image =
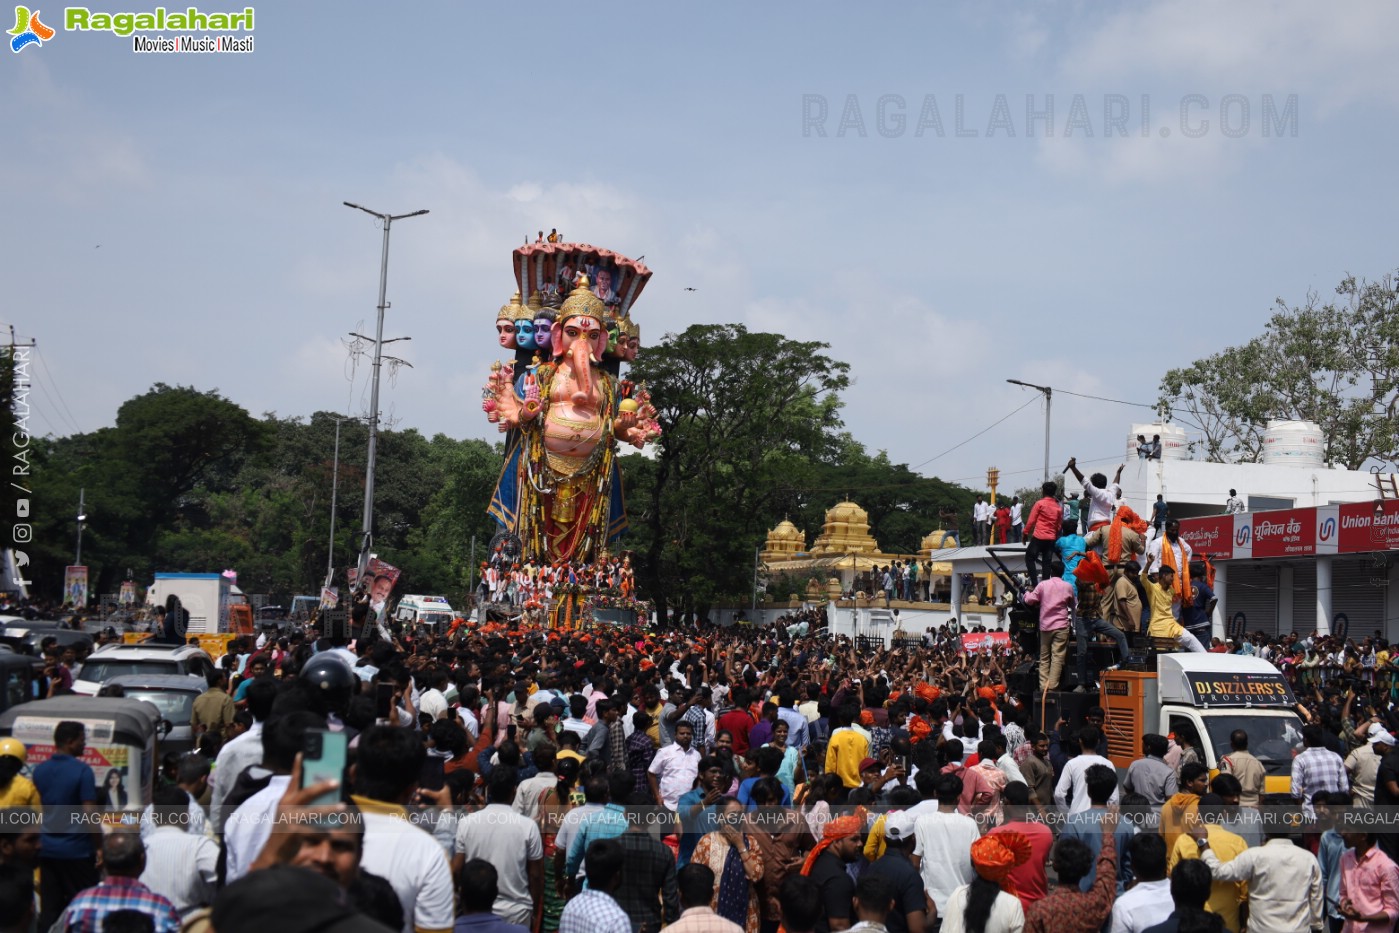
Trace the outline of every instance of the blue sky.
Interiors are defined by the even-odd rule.
[[[925,462],[1031,399],[1008,376],[1082,393],[1153,403],[1161,373],[1260,332],[1275,300],[1329,292],[1346,272],[1375,279],[1399,266],[1393,231],[1399,200],[1392,169],[1399,101],[1399,7],[1383,4],[1209,3],[856,5],[827,3],[549,5],[306,3],[258,4],[252,55],[135,55],[129,38],[65,32],[0,64],[1,169],[11,181],[0,240],[9,299],[1,319],[40,344],[35,432],[64,434],[111,424],[118,404],[158,381],[218,389],[256,414],[367,409],[367,364],[349,381],[344,332],[373,327],[381,238],[371,219],[340,205],[344,199],[393,212],[432,210],[393,229],[386,336],[413,335],[400,353],[415,365],[383,388],[383,410],[401,427],[494,439],[478,404],[494,349],[493,314],[513,291],[509,251],[540,227],[646,259],[655,275],[635,310],[646,344],[692,323],[729,321],[827,343],[853,367],[845,421],[859,440],[911,465]],[[1037,402],[924,470],[969,482],[994,463],[1019,486],[1039,475],[1043,417]],[[1149,412],[1058,395],[1052,458],[1106,461],[1123,450],[1128,424]],[[1264,94],[1280,109],[1296,94],[1296,123],[1265,137]],[[904,98],[904,131],[876,124],[879,98]],[[1026,126],[1026,97],[1040,111],[1053,94],[1054,136]],[[913,132],[926,95],[935,97],[945,134]],[[802,126],[816,96],[828,101],[825,139]],[[1129,137],[1109,136],[1103,110],[1126,102]],[[851,94],[866,132],[837,130]],[[1002,94],[1011,130],[987,135]],[[95,4],[92,9],[146,11],[146,4]],[[56,29],[62,10],[38,7]],[[966,131],[954,134],[958,94]]]

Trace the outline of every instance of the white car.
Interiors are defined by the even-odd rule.
[[[152,644],[148,642],[135,644],[110,644],[97,649],[81,663],[74,675],[73,692],[94,697],[103,684],[116,677],[132,675],[184,675],[206,679],[216,670],[210,656],[200,648],[188,645]]]

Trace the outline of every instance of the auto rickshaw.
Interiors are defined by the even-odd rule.
[[[53,738],[55,727],[62,721],[80,721],[86,726],[86,745],[82,760],[94,769],[99,805],[110,812],[140,810],[151,802],[157,759],[157,740],[170,728],[154,705],[146,701],[124,698],[69,695],[24,703],[0,712],[0,737],[10,736],[24,742],[28,749],[28,762],[31,767],[49,759],[54,753]]]
[[[0,647],[0,712],[36,699],[42,678],[42,661],[33,655]]]

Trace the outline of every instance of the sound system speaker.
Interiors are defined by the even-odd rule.
[[[1070,690],[1055,690],[1043,695],[1043,702],[1036,696],[1037,707],[1034,711],[1033,727],[1047,732],[1052,729],[1060,717],[1067,721],[1070,729],[1075,729],[1085,724],[1087,711],[1092,707],[1099,705],[1099,696],[1095,693],[1075,693]]]
[[[1012,694],[1026,698],[1031,697],[1039,693],[1038,677],[1038,663],[1028,660],[1012,670],[1007,678],[1008,688]]]

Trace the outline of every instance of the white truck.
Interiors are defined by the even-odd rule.
[[[175,594],[188,617],[186,630],[176,634],[182,638],[191,635],[236,633],[251,634],[253,630],[251,607],[242,592],[226,577],[218,573],[185,573],[157,572],[153,583],[147,591],[146,599],[151,608],[164,606],[169,595]]]
[[[394,620],[409,625],[423,624],[431,627],[438,631],[442,631],[456,618],[456,613],[445,596],[421,595],[405,595],[399,601],[392,616]]]
[[[1198,737],[1203,762],[1214,776],[1218,771],[1220,759],[1231,752],[1230,735],[1237,729],[1248,734],[1248,750],[1265,765],[1267,793],[1287,793],[1290,787],[1292,757],[1301,748],[1301,722],[1295,711],[1297,702],[1282,672],[1261,659],[1225,653],[1158,653],[1156,673],[1123,670],[1103,672],[1100,702],[1106,712],[1105,730],[1109,747],[1109,758],[1122,769],[1141,756],[1141,736],[1146,733]]]

